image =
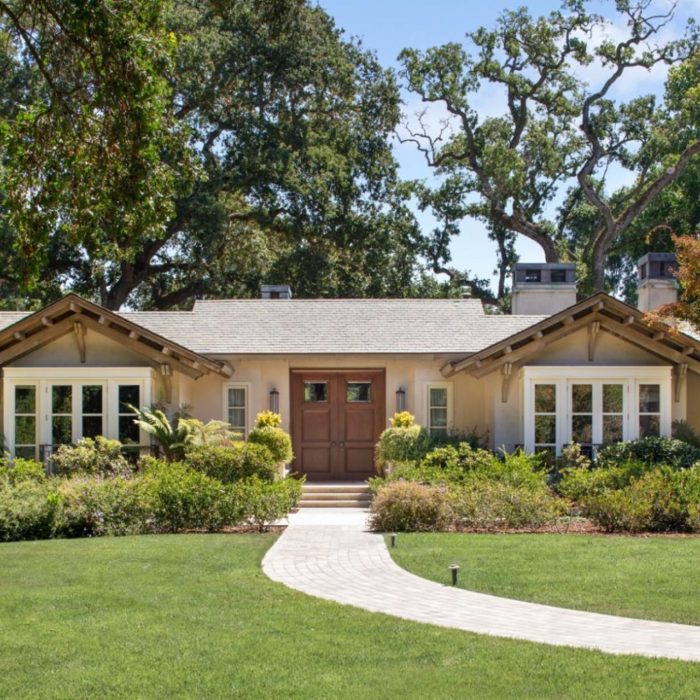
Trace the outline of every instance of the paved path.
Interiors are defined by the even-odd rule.
[[[290,516],[290,525],[263,559],[263,571],[272,579],[313,596],[411,620],[474,632],[550,644],[589,648],[617,654],[632,654],[700,661],[700,627],[611,616],[518,601],[444,586],[410,574],[392,561],[381,535],[365,531],[366,511],[351,509],[309,509]]]

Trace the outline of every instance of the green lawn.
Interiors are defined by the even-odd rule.
[[[265,579],[258,563],[275,536],[237,535],[181,535],[5,544],[0,545],[0,698],[332,698],[635,698],[691,698],[700,696],[700,664],[615,656],[486,637],[408,622],[313,599]],[[401,551],[410,551],[412,538],[401,536]]]
[[[458,585],[468,589],[513,598],[579,609],[643,618],[700,625],[700,578],[700,538],[662,537],[634,537],[533,534],[498,535],[454,533],[399,534],[396,548],[391,550],[398,564],[420,576],[444,583],[449,581],[448,567],[452,562],[460,564]]]

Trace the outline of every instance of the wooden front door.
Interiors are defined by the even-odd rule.
[[[292,438],[295,455],[294,471],[305,474],[310,481],[360,481],[374,475],[374,447],[385,424],[385,381],[384,370],[345,370],[321,371],[291,370]]]

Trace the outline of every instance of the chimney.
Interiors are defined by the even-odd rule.
[[[517,263],[513,269],[512,311],[513,315],[552,315],[576,304],[576,263]]]
[[[261,299],[282,299],[287,300],[292,298],[291,286],[287,285],[271,285],[263,284],[261,287]]]
[[[655,253],[651,252],[641,257],[637,262],[639,279],[638,286],[638,308],[644,312],[654,311],[666,304],[677,302],[677,284],[674,274],[676,259],[674,253]]]

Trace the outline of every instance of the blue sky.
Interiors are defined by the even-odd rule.
[[[423,49],[449,42],[464,42],[465,34],[481,26],[492,26],[502,11],[527,4],[532,14],[546,14],[561,4],[550,0],[532,0],[528,3],[505,0],[383,0],[318,0],[320,4],[347,34],[361,39],[366,48],[374,50],[383,65],[398,68],[397,56],[404,47]],[[496,256],[493,243],[487,238],[484,226],[476,220],[464,220],[460,236],[455,239],[451,248],[454,265],[461,269],[469,269],[480,277],[493,277]],[[665,72],[664,68],[649,72],[639,68],[625,80],[614,96],[628,98],[641,94],[662,92]],[[412,146],[396,144],[395,151],[404,178],[429,178],[429,172],[422,157]],[[667,36],[679,36],[688,16],[700,17],[700,0],[680,0],[674,23],[666,31]],[[517,247],[522,260],[532,262],[543,260],[540,247],[521,237]],[[591,3],[593,10],[607,17],[614,16],[614,2],[602,0]],[[484,95],[483,107],[485,112],[498,111],[498,95]],[[418,106],[410,94],[404,93],[405,111],[409,116],[417,111]],[[621,171],[612,174],[612,185],[623,184],[628,181],[628,174]],[[432,223],[429,214],[419,217],[423,226],[430,229]],[[657,0],[658,8],[667,8],[670,0]],[[609,31],[613,37],[623,27],[612,25]],[[600,78],[600,72],[592,71],[590,79]]]

